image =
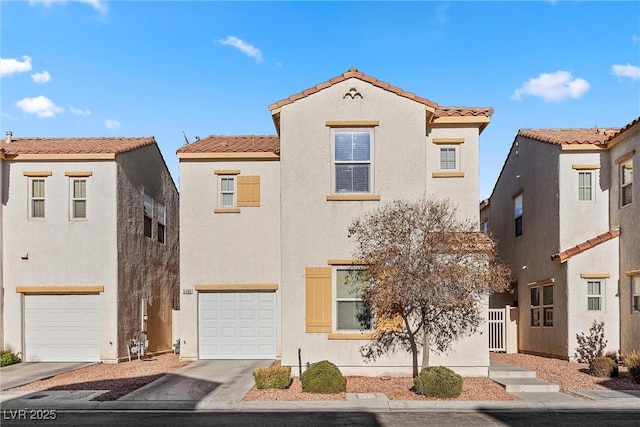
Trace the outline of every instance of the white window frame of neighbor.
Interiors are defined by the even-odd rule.
[[[144,212],[143,210],[144,218],[143,229],[143,233],[146,237],[153,238],[153,208],[154,202],[153,198],[149,195],[145,193],[143,200],[143,204]],[[147,219],[149,223],[149,234],[147,234],[146,227]]]
[[[438,145],[438,170],[443,171],[456,171],[460,170],[459,151],[459,145]],[[444,153],[448,153],[453,151],[453,167],[448,167],[448,165],[443,166],[443,161],[448,162],[451,160],[449,159],[444,159],[443,156]]]
[[[586,292],[587,294],[587,311],[603,311],[603,293],[604,281],[596,279],[588,279],[587,282]],[[594,287],[597,283],[597,292],[595,292]]]
[[[578,171],[578,201],[594,201],[594,180],[595,176],[593,171]],[[582,177],[588,177],[589,181],[588,186],[583,184]],[[585,193],[588,189],[588,195]]]
[[[165,205],[161,203],[157,203],[158,216],[157,235],[157,239],[160,244],[165,244],[166,240],[166,210]]]
[[[620,206],[623,207],[629,205],[633,202],[633,156],[620,164]],[[628,190],[628,200],[624,197]],[[630,174],[625,174],[625,170],[629,170]]]
[[[32,220],[44,220],[46,213],[46,182],[45,178],[41,177],[35,177],[33,178],[29,178],[29,218]],[[34,195],[34,187],[36,183],[41,183],[42,194]],[[36,202],[41,202],[42,206],[41,210],[41,214],[36,215],[36,208],[35,206]]]
[[[87,198],[87,192],[88,180],[85,178],[70,178],[70,218],[73,220],[87,220],[87,207],[88,203]],[[84,194],[76,194],[76,184],[81,184],[79,183],[83,183]],[[83,215],[79,215],[78,212],[77,206],[84,204],[84,208]]]
[[[640,313],[640,276],[632,277],[631,284],[631,295],[632,313]]]
[[[230,174],[218,175],[218,206],[223,209],[234,208],[237,206],[237,176]],[[231,182],[232,188],[231,190],[223,188],[225,182]],[[231,203],[225,203],[225,195],[231,195]]]
[[[369,326],[368,328],[340,328],[339,321],[339,311],[338,307],[341,302],[355,303],[362,302],[362,298],[356,296],[346,297],[338,295],[339,287],[338,282],[340,278],[339,271],[346,271],[347,273],[346,277],[352,272],[359,269],[345,266],[339,266],[334,268],[333,269],[333,276],[332,281],[334,298],[333,299],[334,310],[333,311],[333,330],[337,332],[344,333],[353,332],[370,331],[374,329],[374,317],[372,313],[370,313]],[[355,319],[355,323],[357,323],[358,319]]]
[[[331,130],[332,184],[332,189],[331,193],[336,194],[370,194],[374,193],[373,185],[374,167],[374,133],[372,128],[339,128]],[[336,137],[341,134],[351,134],[353,139],[353,134],[368,134],[369,143],[369,147],[368,159],[353,159],[353,149],[349,159],[337,160],[336,151]],[[350,190],[348,189],[338,190],[338,169],[339,165],[355,167],[364,165],[368,166],[367,172],[368,174],[367,186],[366,190],[354,190],[353,181],[353,169],[351,169],[352,183]],[[355,145],[352,141],[352,147]]]

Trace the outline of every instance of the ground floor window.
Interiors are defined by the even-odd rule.
[[[592,310],[597,311],[602,310],[602,282],[598,280],[588,280],[587,283],[587,305],[588,310]]]
[[[548,285],[544,286],[539,286],[530,288],[531,308],[531,326],[544,326],[548,327],[553,326],[553,285]]]
[[[356,269],[346,268],[337,268],[335,271],[335,309],[336,316],[335,320],[336,330],[340,331],[351,330],[368,330],[372,328],[372,318],[370,310],[368,310],[359,294],[359,287],[360,283]]]
[[[640,312],[640,277],[635,277],[633,278],[632,287],[632,303],[633,311],[636,312]]]

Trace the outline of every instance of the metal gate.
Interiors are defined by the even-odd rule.
[[[505,333],[505,321],[506,309],[489,309],[489,351],[498,352],[506,352]]]

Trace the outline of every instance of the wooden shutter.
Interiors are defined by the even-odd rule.
[[[237,178],[237,192],[238,196],[237,203],[238,207],[260,207],[260,176],[245,176],[239,175]]]
[[[332,271],[331,267],[307,267],[305,270],[305,324],[307,333],[315,333],[322,332],[327,333],[332,331]]]

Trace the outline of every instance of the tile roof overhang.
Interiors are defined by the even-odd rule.
[[[640,130],[640,116],[634,120],[621,129],[612,136],[611,136],[607,142],[607,147],[608,149],[614,146],[626,137],[626,135],[638,130]]]
[[[154,136],[146,137],[109,137],[87,138],[83,137],[73,138],[16,138],[9,141],[2,140],[1,149],[5,158],[18,161],[39,160],[73,159],[78,160],[103,160],[114,159],[116,155],[146,146],[156,144]]]
[[[568,151],[585,149],[590,150],[602,150],[606,149],[606,141],[619,130],[616,128],[599,128],[595,127],[593,128],[546,129],[519,129],[517,136],[528,138],[532,140],[560,146],[562,150]]]
[[[480,134],[488,124],[493,113],[493,107],[466,107],[442,106],[430,100],[389,84],[367,75],[352,67],[348,71],[325,82],[316,85],[279,101],[269,106],[277,133],[280,134],[280,113],[282,107],[346,80],[354,78],[424,105],[426,114],[426,124],[431,125],[440,125],[449,126],[464,123],[471,125],[478,125]]]
[[[572,257],[588,250],[605,242],[620,236],[620,229],[614,229],[607,232],[603,233],[588,240],[561,252],[555,254],[551,256],[552,261],[563,263]]]
[[[278,160],[280,152],[280,145],[278,136],[266,135],[244,135],[236,136],[210,135],[210,136],[184,146],[177,150],[177,155],[180,160],[228,159],[245,160]]]

